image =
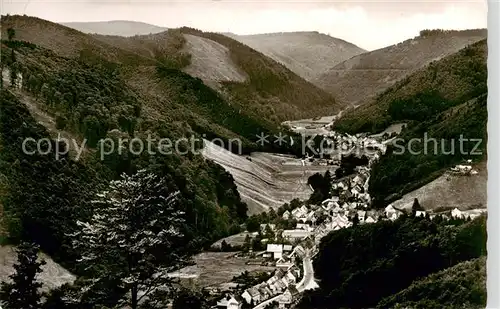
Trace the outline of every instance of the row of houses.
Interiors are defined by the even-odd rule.
[[[317,245],[322,238],[330,232],[352,226],[354,217],[358,217],[360,224],[377,222],[378,218],[374,212],[365,210],[371,204],[371,199],[368,193],[368,186],[370,171],[370,167],[357,167],[355,176],[333,183],[332,189],[337,190],[339,195],[326,200],[319,205],[302,206],[291,211],[285,211],[281,217],[286,220],[294,220],[298,222],[294,230],[284,230],[280,233],[284,239],[293,242],[300,242],[304,243],[311,239],[314,245],[313,254],[317,251]],[[219,302],[221,308],[236,309],[243,302],[256,305],[274,297],[278,297],[279,308],[288,308],[297,297],[298,293],[295,285],[302,274],[294,262],[295,257],[304,258],[306,250],[302,244],[294,246],[283,244],[267,244],[266,252],[262,256],[275,260],[277,269],[274,275],[268,280],[245,290],[240,297],[228,296]],[[335,138],[353,143],[370,142],[369,138],[346,135],[339,135]],[[321,215],[325,215],[327,219],[317,227],[315,223]],[[275,226],[260,225],[263,232],[268,228],[275,230]],[[342,202],[348,198],[349,202]],[[377,146],[376,142],[372,145],[373,146]]]
[[[296,288],[295,286],[301,275],[300,269],[296,265],[292,264],[288,269],[278,268],[275,272],[273,276],[266,281],[247,289],[242,293],[241,298],[245,300],[246,303],[256,305],[279,295],[284,294],[288,291],[288,295],[292,295],[295,294]],[[290,302],[283,302],[284,305],[291,302],[291,299]]]

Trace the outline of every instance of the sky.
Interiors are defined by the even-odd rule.
[[[41,18],[56,22],[73,22],[123,20],[139,21],[171,28],[185,26],[197,28],[205,31],[228,32],[239,34],[250,34],[297,31],[316,31],[349,41],[367,50],[373,50],[397,43],[416,36],[423,29],[467,29],[487,27],[487,2],[482,0],[400,1],[305,1],[287,1],[281,0],[269,1],[217,0],[205,1],[131,0],[127,1],[109,0],[98,1],[94,0],[0,0],[2,14],[24,14]]]

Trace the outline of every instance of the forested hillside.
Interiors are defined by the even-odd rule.
[[[460,263],[452,267],[430,275],[414,282],[406,289],[394,295],[383,299],[377,306],[377,308],[401,308],[428,309],[443,309],[464,308],[477,309],[484,308],[487,296],[486,289],[486,257],[479,258]]]
[[[94,157],[90,155],[84,160],[76,161],[67,156],[62,160],[55,160],[54,146],[48,155],[35,154],[31,155],[22,151],[22,140],[31,137],[37,140],[46,137],[50,137],[45,128],[37,123],[22,104],[7,90],[2,90],[1,119],[1,138],[2,152],[0,156],[2,176],[6,181],[5,193],[2,197],[5,220],[9,231],[11,241],[25,238],[36,241],[45,252],[52,255],[62,262],[71,262],[75,253],[68,243],[71,239],[66,236],[75,226],[77,220],[85,220],[91,213],[89,202],[93,195],[111,179],[115,179],[123,172],[134,172],[141,168],[151,169],[168,180],[170,187],[181,191],[191,231],[190,237],[198,245],[202,245],[229,233],[233,229],[239,230],[237,224],[246,218],[246,205],[241,202],[231,176],[220,167],[199,157],[183,158],[175,155],[167,156],[145,154],[137,156],[125,152],[122,156],[116,155],[100,162],[98,152]]]
[[[406,127],[399,136],[401,139],[388,149],[388,153],[374,167],[370,183],[370,192],[375,199],[376,205],[382,206],[408,192],[415,189],[442,174],[443,170],[466,159],[472,159],[475,163],[484,160],[487,142],[486,124],[487,120],[487,44],[484,40],[467,47],[455,54],[433,63],[406,78],[377,97],[372,103],[358,108],[346,114],[334,124],[334,129],[351,133],[366,132],[379,132],[392,123],[406,123]],[[437,143],[427,145],[423,142],[426,133],[428,139],[434,138]],[[422,142],[412,142],[412,151],[409,151],[409,141],[418,138]],[[470,141],[460,143],[460,136]]]
[[[383,299],[409,287],[414,281],[460,263],[486,255],[486,217],[480,217],[471,222],[443,220],[404,216],[395,221],[381,221],[377,223],[361,225],[332,232],[321,240],[319,255],[314,263],[315,274],[319,280],[320,290],[307,292],[299,308],[374,308],[378,303],[380,308],[389,308],[397,302],[419,301],[424,304],[424,299],[435,300],[440,305],[439,296],[427,295],[417,299],[412,293],[417,293],[418,289],[428,289],[429,293],[435,288],[439,293],[449,289],[439,289],[439,285],[456,286],[462,283],[461,276],[450,278],[434,276],[422,282],[418,282],[407,290],[391,298]],[[464,294],[460,296],[462,300],[469,301],[473,304],[485,306],[484,288],[476,288],[469,296]],[[484,280],[484,267],[476,270],[483,274],[471,275],[475,278]],[[441,295],[442,304],[450,305],[450,296]],[[459,269],[453,269],[445,273],[449,274]],[[469,284],[474,284],[468,279],[464,279]],[[477,282],[478,287],[485,283]],[[435,308],[426,306],[417,308]]]

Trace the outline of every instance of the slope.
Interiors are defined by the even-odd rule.
[[[251,48],[233,39],[218,33],[203,32],[196,29],[183,27],[179,30],[184,34],[202,38],[213,41],[225,47],[233,64],[242,72],[246,73],[244,81],[225,81],[216,76],[208,79],[223,85],[223,89],[231,98],[235,105],[251,115],[265,118],[275,123],[280,123],[285,120],[306,118],[337,112],[340,105],[333,97],[317,87],[306,81],[282,65]],[[209,59],[215,56],[210,53],[206,53],[204,57]],[[200,53],[198,57],[203,57]]]
[[[75,276],[52,260],[50,257],[43,253],[39,253],[39,257],[47,263],[41,267],[42,271],[37,277],[37,280],[42,283],[41,291],[45,292],[58,287],[67,283],[73,283],[76,278]],[[8,282],[12,279],[8,277],[15,272],[14,266],[17,262],[17,256],[15,251],[15,247],[9,246],[0,246],[0,282]]]
[[[483,208],[487,208],[487,180],[488,176],[486,163],[485,161],[473,165],[473,169],[479,172],[475,175],[456,175],[447,172],[425,185],[404,195],[401,199],[391,203],[396,209],[405,209],[410,210],[416,197],[419,203],[425,210],[446,209],[452,209],[457,208],[461,210],[465,210]]]
[[[52,114],[67,113],[70,118],[75,118],[69,109],[68,101],[74,96],[72,83],[80,82],[79,71],[84,71],[86,81],[91,82],[93,75],[108,75],[103,81],[113,80],[113,85],[107,85],[116,89],[118,83],[127,84],[128,102],[134,102],[121,112],[124,120],[129,117],[136,118],[139,106],[142,110],[141,121],[135,119],[127,125],[150,125],[151,121],[162,126],[172,136],[190,135],[194,132],[205,135],[209,138],[219,137],[224,139],[237,138],[241,140],[245,148],[257,146],[247,139],[260,132],[266,132],[272,129],[276,131],[278,126],[260,118],[253,118],[236,107],[219,93],[205,85],[202,81],[179,70],[190,63],[190,57],[181,51],[186,41],[180,32],[174,30],[154,35],[138,36],[131,38],[112,36],[90,36],[66,27],[36,18],[24,16],[2,16],[2,27],[4,35],[9,28],[15,29],[15,42],[2,41],[11,47],[24,46],[15,52],[19,59],[17,72],[30,73],[25,76],[32,84],[29,88],[38,92],[44,88],[44,97],[50,94],[51,98],[56,96]],[[6,55],[12,53],[10,48],[2,54],[4,63],[13,62]],[[106,128],[95,128],[98,132],[95,139],[105,136]],[[83,119],[73,119],[72,123],[75,128]],[[113,125],[103,124],[107,129],[114,130]],[[119,98],[110,98],[113,102]],[[88,91],[95,92],[91,87]],[[85,130],[79,126],[78,130]]]
[[[399,138],[394,141],[387,154],[374,167],[370,183],[370,191],[375,200],[375,205],[381,206],[395,200],[437,178],[453,165],[462,163],[466,158],[478,163],[484,160],[486,151],[487,93],[487,42],[483,40],[467,47],[454,54],[435,62],[407,77],[378,96],[373,102],[346,113],[333,125],[335,129],[354,133],[370,131],[379,132],[392,123],[408,123]]]
[[[403,216],[394,221],[382,220],[372,224],[364,224],[331,232],[321,240],[319,253],[314,262],[314,269],[320,281],[320,289],[306,293],[299,308],[329,308],[373,308],[384,299],[407,288],[416,280],[466,261],[485,256],[487,236],[485,215],[468,222],[463,220],[450,221],[408,216]],[[449,289],[441,287],[434,291],[441,293]]]
[[[15,40],[2,40],[2,66],[10,71],[12,77],[22,88],[2,86],[0,106],[0,152],[2,222],[8,230],[10,242],[25,238],[38,242],[45,252],[66,267],[78,268],[74,261],[77,254],[71,246],[71,235],[77,220],[87,220],[90,210],[88,204],[97,190],[124,172],[132,173],[142,168],[153,169],[160,177],[165,177],[173,189],[181,192],[190,231],[188,237],[196,240],[195,245],[209,243],[236,230],[246,217],[247,206],[241,201],[232,177],[219,166],[195,153],[202,145],[191,146],[188,142],[180,144],[179,149],[194,150],[185,154],[176,152],[166,155],[153,151],[132,152],[128,142],[133,136],[146,141],[150,134],[152,138],[167,138],[174,142],[182,137],[201,136],[188,125],[189,118],[170,105],[171,115],[165,107],[154,108],[156,102],[148,102],[149,96],[129,86],[124,77],[133,67],[102,60],[96,63],[79,58],[61,57],[52,51],[28,42]],[[185,84],[173,84],[186,96],[176,106],[185,106],[186,111],[197,103],[188,99],[210,100],[211,105],[199,107],[197,117],[212,117],[217,120],[205,119],[208,125],[216,126],[223,134],[239,136],[222,125],[243,132],[245,127],[258,128],[259,123],[234,113],[226,119],[220,117],[233,109],[213,90],[181,71],[172,70]],[[51,142],[52,152],[46,155],[31,155],[22,151],[22,141],[29,137],[38,140],[56,136],[65,130],[80,140],[86,139],[89,153],[78,161],[69,156],[62,158],[55,157],[55,141]],[[109,138],[117,145],[118,139],[125,141],[125,150],[114,151],[103,157],[97,142],[104,137]],[[214,127],[201,127],[207,130]],[[233,121],[226,124],[222,121]]]
[[[339,105],[332,96],[301,78],[278,63],[245,45],[223,35],[203,32],[189,28],[173,29],[161,33],[128,38],[116,36],[88,35],[67,27],[36,18],[21,16],[9,16],[1,18],[4,36],[8,28],[13,28],[16,32],[16,39],[30,42],[52,51],[58,56],[67,57],[89,63],[104,65],[113,68],[143,101],[146,114],[156,119],[167,117],[174,121],[194,123],[194,130],[200,133],[209,133],[210,137],[233,137],[246,134],[245,144],[253,144],[247,139],[261,132],[278,131],[281,121],[334,113],[338,110]],[[207,93],[206,84],[217,92],[210,95],[213,100],[216,96],[220,104],[198,104],[203,98],[186,97],[185,86],[198,93],[200,86]],[[224,125],[227,121],[232,121],[240,123],[252,123],[253,129],[244,134]],[[229,110],[222,119],[218,113],[221,103]],[[193,105],[184,104],[186,100]]]
[[[460,263],[452,267],[413,282],[412,285],[396,294],[389,297],[385,298],[378,304],[377,308],[399,308],[428,309],[441,309],[464,308],[477,309],[485,307],[487,295],[486,290],[486,256],[473,260]]]
[[[84,33],[93,34],[109,35],[120,36],[124,36],[126,37],[138,35],[143,35],[162,32],[167,30],[167,28],[141,22],[124,20],[111,20],[113,21],[90,22],[74,22],[60,23],[66,26],[77,30]]]
[[[15,39],[17,40],[30,42],[55,52],[60,56],[76,58],[87,56],[93,56],[116,62],[130,62],[137,61],[137,57],[134,54],[128,53],[104,42],[98,41],[88,35],[71,28],[35,17],[15,15],[1,15],[1,38],[8,38],[7,31],[10,27],[15,30]]]
[[[312,81],[325,72],[327,68],[330,68],[354,56],[367,52],[353,44],[340,39],[316,32],[287,32],[283,33],[272,33],[248,35],[225,34],[258,51],[280,63],[306,80]]]
[[[391,46],[359,55],[345,61],[333,67],[313,81],[313,82],[329,92],[335,94],[338,100],[353,104],[363,104],[376,95],[414,71],[432,62],[454,53],[466,46],[486,38],[488,33],[483,29],[456,31],[426,30],[421,31],[419,36]]]

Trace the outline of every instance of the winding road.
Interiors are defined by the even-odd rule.
[[[308,290],[319,288],[319,286],[316,282],[314,276],[314,270],[310,251],[306,251],[306,255],[303,259],[303,272],[304,274],[301,281],[297,284],[297,289],[300,293],[301,292]]]

